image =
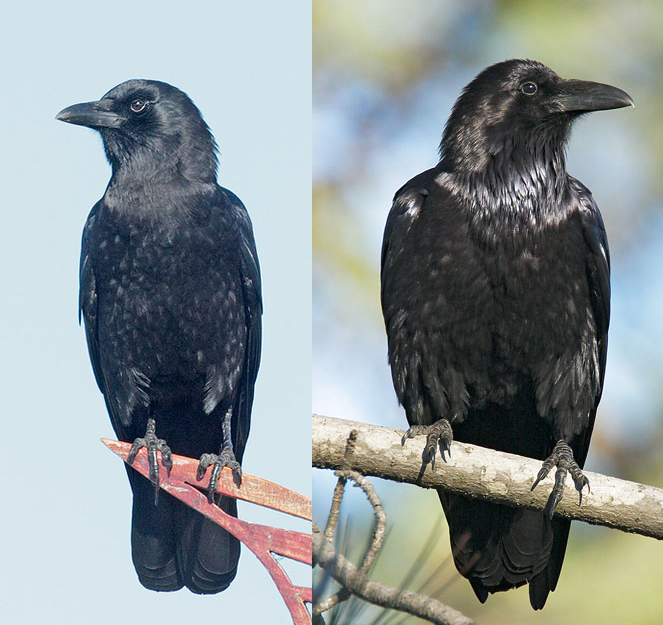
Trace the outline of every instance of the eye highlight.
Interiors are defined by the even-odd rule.
[[[538,86],[533,81],[528,81],[521,84],[520,89],[524,94],[529,96],[533,95],[537,92]]]
[[[139,114],[145,111],[147,107],[147,103],[141,99],[135,99],[130,103],[130,108],[133,113]]]

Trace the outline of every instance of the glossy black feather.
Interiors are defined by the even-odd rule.
[[[155,418],[158,437],[165,439],[174,453],[196,458],[205,453],[218,453],[222,443],[221,422],[228,409],[232,409],[232,440],[237,461],[241,462],[249,430],[255,382],[260,360],[262,311],[260,273],[251,224],[245,207],[233,193],[217,185],[215,143],[197,108],[184,93],[165,83],[133,79],[116,87],[96,103],[73,106],[59,114],[61,119],[99,129],[113,173],[104,197],[92,209],[83,233],[80,278],[80,303],[92,365],[119,440],[131,441],[144,435],[148,417]],[[174,590],[186,586],[198,594],[223,591],[235,576],[240,546],[235,538],[164,493],[155,506],[153,485],[128,467],[134,498],[132,530],[132,557],[142,585],[155,590]],[[236,501],[220,497],[217,501],[226,511],[236,516]]]
[[[455,439],[544,460],[560,438],[569,444],[580,467],[584,464],[604,379],[609,318],[609,253],[603,220],[589,191],[566,172],[564,149],[573,120],[583,112],[628,105],[631,99],[623,92],[605,85],[560,79],[552,70],[536,62],[515,60],[490,66],[468,85],[458,100],[445,128],[439,165],[413,178],[396,193],[385,231],[382,252],[381,294],[394,387],[410,424],[428,425],[444,417],[451,422]],[[551,522],[539,512],[504,507],[439,491],[449,526],[456,567],[468,578],[481,602],[491,593],[530,583],[531,606],[541,609],[560,574],[570,523],[555,516]],[[528,82],[536,83],[536,93],[530,96],[522,88]]]

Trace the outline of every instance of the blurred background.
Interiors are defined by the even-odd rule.
[[[114,435],[90,366],[83,329],[77,325],[78,265],[82,227],[92,206],[103,194],[111,174],[98,132],[56,121],[54,116],[67,105],[97,99],[120,82],[136,77],[167,81],[190,94],[216,137],[220,152],[219,182],[242,198],[251,216],[262,270],[263,296],[263,352],[243,470],[310,495],[311,314],[310,211],[311,121],[311,4],[300,0],[224,2],[203,0],[94,3],[82,0],[59,3],[39,1],[6,5],[0,23],[0,52],[3,86],[0,101],[0,291],[2,298],[0,333],[1,443],[3,498],[0,519],[0,622],[19,625],[66,624],[202,623],[211,620],[225,623],[289,625],[291,618],[268,573],[248,549],[243,548],[237,577],[225,593],[201,597],[188,592],[154,593],[139,586],[130,557],[131,490],[121,462],[98,439]],[[240,518],[310,532],[310,524],[240,502]],[[296,584],[310,584],[310,567],[285,564]]]
[[[459,92],[483,67],[508,58],[535,58],[565,77],[607,82],[628,91],[637,108],[591,114],[577,123],[568,148],[568,170],[591,189],[605,219],[612,256],[612,306],[607,375],[588,460],[587,469],[659,486],[663,485],[663,318],[660,311],[663,303],[663,121],[660,103],[663,87],[663,2],[594,1],[572,2],[433,0],[315,0],[313,4],[313,204],[313,410],[318,413],[405,429],[406,419],[396,400],[387,363],[386,341],[379,303],[379,264],[382,233],[393,195],[404,182],[437,162],[437,149],[445,121]],[[526,588],[491,596],[483,607],[450,561],[436,577],[435,596],[483,624],[556,623],[571,615],[578,623],[663,623],[663,543],[574,522],[560,583],[541,613],[531,611]],[[397,586],[442,513],[436,493],[374,480],[389,517],[391,535],[373,578]],[[343,504],[352,520],[353,542],[363,541],[372,520],[364,495],[351,488]],[[324,524],[335,478],[328,472],[314,470],[315,519]],[[424,578],[449,556],[448,536],[444,524],[422,568]],[[352,621],[359,624],[370,621],[368,613]]]

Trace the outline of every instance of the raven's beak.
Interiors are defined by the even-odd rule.
[[[121,117],[114,112],[110,110],[110,102],[99,101],[77,104],[71,106],[64,109],[57,114],[56,119],[62,121],[95,129],[106,128],[116,128],[120,126],[123,121]]]
[[[634,106],[633,100],[625,91],[610,85],[588,81],[576,80],[561,80],[554,102],[554,106],[558,112],[579,113],[614,109],[629,106]]]

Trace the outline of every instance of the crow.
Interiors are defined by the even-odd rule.
[[[411,426],[403,439],[428,434],[422,465],[434,461],[437,445],[443,458],[454,439],[545,461],[532,488],[555,466],[556,480],[544,512],[498,505],[438,490],[447,520],[456,568],[470,582],[479,601],[485,602],[489,594],[529,583],[530,604],[540,610],[559,579],[571,521],[553,516],[569,471],[580,496],[588,481],[582,472],[604,380],[610,296],[608,243],[602,218],[590,191],[566,171],[565,146],[574,120],[584,113],[634,105],[629,95],[613,86],[580,80],[564,80],[546,66],[531,60],[507,60],[486,68],[467,85],[453,107],[441,141],[439,165],[414,177],[397,192],[386,223],[381,258],[381,300],[388,340],[388,353],[394,387]]]
[[[195,593],[212,594],[224,590],[235,577],[239,558],[239,540],[169,495],[158,498],[159,471],[156,450],[162,451],[162,464],[169,471],[172,464],[171,452],[201,458],[198,479],[212,466],[208,498],[230,515],[237,516],[236,500],[215,494],[220,468],[229,465],[238,484],[241,480],[241,463],[247,438],[261,347],[261,279],[251,222],[243,204],[233,193],[217,184],[217,152],[214,138],[196,106],[186,94],[167,83],[150,80],[128,80],[109,91],[98,101],[73,105],[59,112],[58,120],[99,130],[113,173],[104,195],[93,208],[84,227],[80,268],[79,322],[82,315],[93,369],[118,439],[133,443],[130,462],[142,446],[148,447],[151,483],[130,467],[126,467],[133,494],[132,558],[140,583],[150,590],[173,591],[185,586]]]

